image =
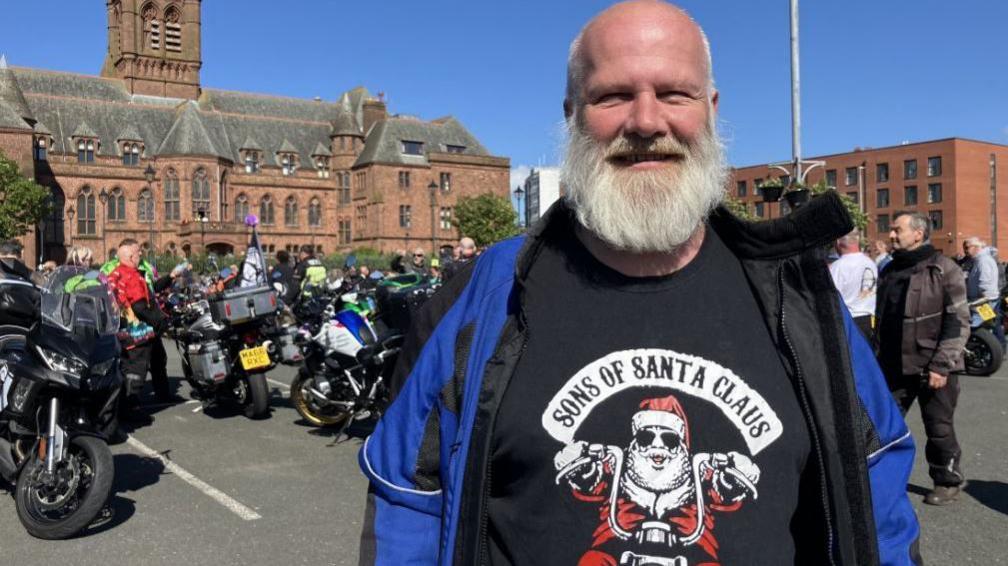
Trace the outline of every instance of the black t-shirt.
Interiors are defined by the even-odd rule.
[[[493,435],[487,543],[492,564],[536,565],[733,564],[783,564],[795,562],[799,488],[811,448],[807,427],[793,389],[739,263],[710,228],[698,254],[684,269],[665,277],[629,278],[596,261],[571,232],[551,235],[528,276],[525,293],[529,341],[501,403]]]

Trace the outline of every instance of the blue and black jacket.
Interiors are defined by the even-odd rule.
[[[371,482],[359,563],[385,565],[477,565],[487,561],[487,501],[492,481],[489,462],[492,436],[500,402],[524,348],[527,334],[522,299],[522,283],[539,254],[545,229],[574,221],[568,208],[561,201],[526,235],[496,244],[452,280],[426,304],[406,342],[392,382],[394,400],[359,454],[359,462]],[[842,305],[825,265],[824,247],[853,228],[849,216],[837,196],[818,197],[784,219],[749,224],[720,209],[710,218],[710,226],[741,261],[810,430],[817,481],[800,496],[813,498],[817,519],[805,523],[795,542],[804,563],[845,565],[920,564],[917,548],[919,526],[905,490],[915,454],[912,438],[892,399],[871,350]]]

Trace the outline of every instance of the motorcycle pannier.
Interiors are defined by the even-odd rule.
[[[189,362],[193,377],[198,383],[211,384],[222,381],[227,377],[228,370],[227,358],[218,341],[211,341],[200,345],[192,345],[197,352],[187,352],[187,358]]]
[[[215,322],[232,325],[241,324],[260,318],[272,315],[277,311],[277,302],[275,290],[270,287],[233,288],[225,291],[209,302],[211,313]]]

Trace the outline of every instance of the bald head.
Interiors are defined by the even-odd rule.
[[[599,14],[585,25],[571,44],[569,49],[565,111],[569,117],[584,96],[583,90],[585,78],[597,64],[599,57],[606,57],[609,52],[618,52],[632,46],[659,41],[673,41],[692,52],[689,57],[693,65],[698,65],[704,75],[705,88],[709,96],[715,94],[709,41],[701,28],[683,9],[662,0],[628,0],[614,5]]]
[[[473,239],[468,237],[464,237],[459,240],[460,255],[465,258],[469,258],[475,255],[476,247],[475,243]]]

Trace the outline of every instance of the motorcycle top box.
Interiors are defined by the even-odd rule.
[[[277,308],[276,291],[271,287],[261,287],[238,288],[226,290],[209,301],[210,309],[214,321],[222,324],[233,325],[242,324],[276,314]]]

